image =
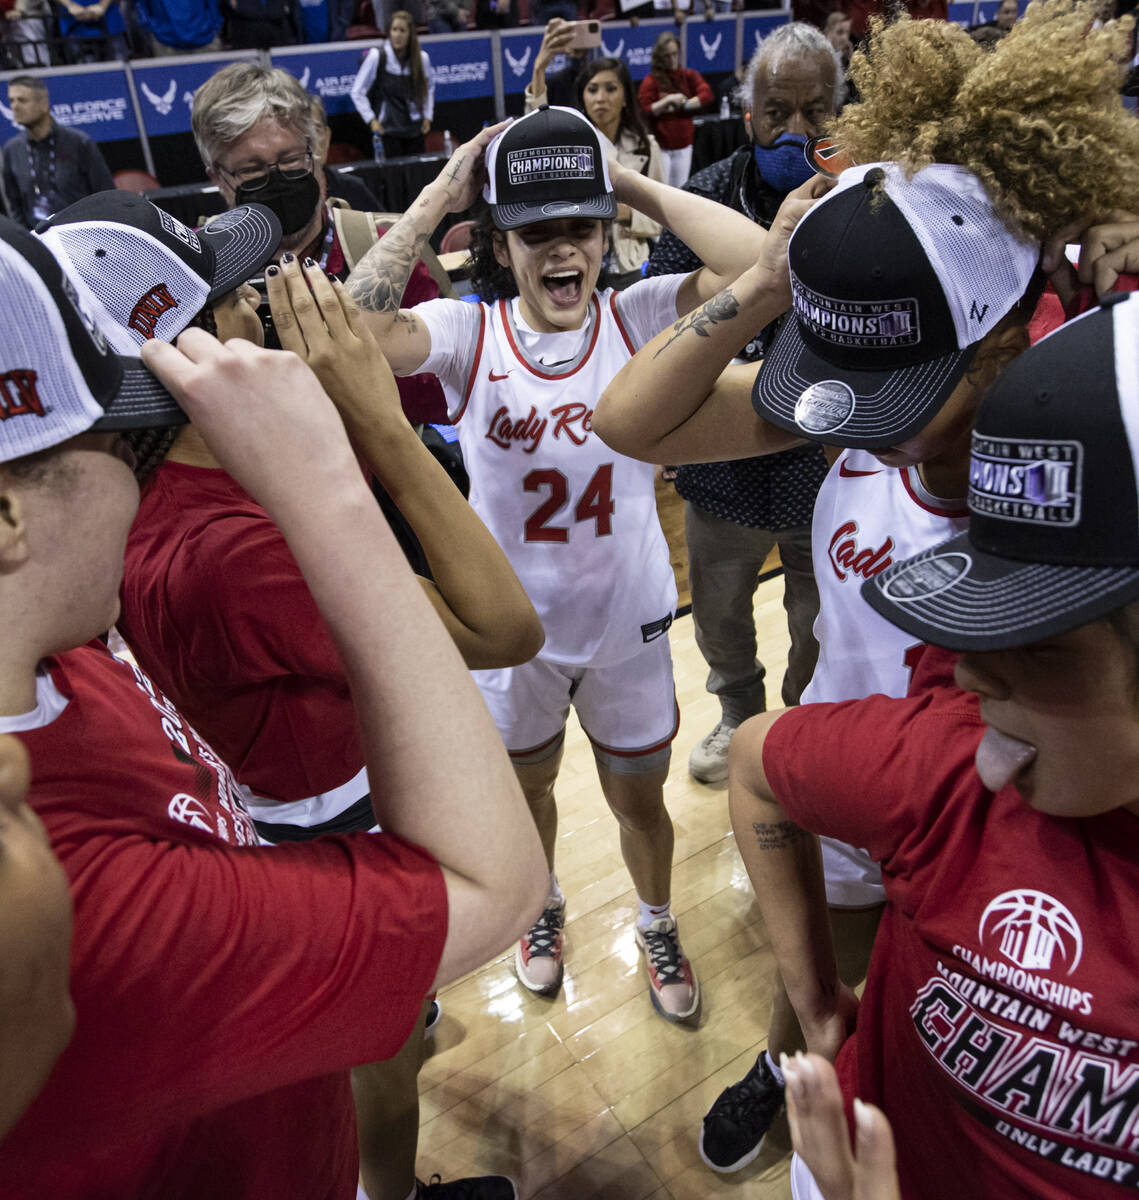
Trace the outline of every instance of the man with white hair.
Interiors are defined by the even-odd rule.
[[[696,641],[710,668],[706,688],[720,700],[721,714],[716,726],[692,749],[688,766],[693,777],[707,784],[727,779],[729,745],[739,724],[766,709],[765,668],[758,660],[752,601],[762,567],[773,547],[778,546],[785,576],[784,598],[792,646],[782,686],[783,705],[793,705],[812,676],[818,649],[812,630],[819,603],[811,562],[810,525],[815,496],[828,468],[819,446],[806,446],[766,457],[678,467],[676,489],[686,501],[686,531]],[[811,176],[803,150],[808,138],[820,134],[825,120],[837,111],[844,73],[834,49],[817,28],[795,21],[773,32],[753,55],[738,94],[748,133],[748,144],[693,176],[684,188],[733,208],[768,228],[787,193]],[[649,260],[647,275],[683,273],[700,267],[700,260],[671,233],[665,232]],[[759,359],[774,327],[757,332],[740,354],[747,362]]]

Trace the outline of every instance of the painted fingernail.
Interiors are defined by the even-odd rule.
[[[290,264],[295,261],[295,255],[291,252],[287,252],[281,256],[281,264]]]
[[[314,259],[307,255],[303,262],[304,268],[313,268],[317,265]]]
[[[276,277],[279,273],[279,268],[275,265],[269,265],[266,270],[267,277]]]

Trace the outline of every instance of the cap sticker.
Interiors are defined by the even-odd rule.
[[[1083,445],[1076,441],[1034,439],[1020,440],[993,439],[974,433],[970,460],[969,507],[975,513],[1007,520],[1046,526],[1073,526],[1080,523]]]
[[[566,217],[571,216],[580,212],[582,207],[578,204],[564,201],[543,205],[540,210],[543,215],[554,217]]]
[[[855,408],[855,397],[851,388],[840,380],[825,380],[811,385],[801,393],[794,410],[794,421],[806,433],[825,433],[839,428],[849,419]]]
[[[911,297],[888,300],[852,300],[827,297],[806,287],[793,275],[793,296],[795,312],[801,324],[816,337],[833,345],[863,349],[878,349],[911,346],[921,342],[921,333],[917,300]]]
[[[201,251],[200,243],[195,233],[188,227],[168,213],[154,205],[159,215],[161,224],[167,233],[185,244],[197,254]]]
[[[224,232],[240,224],[247,219],[251,210],[248,205],[242,205],[209,218],[205,223],[204,228],[210,232]]]
[[[512,150],[507,153],[506,157],[509,180],[513,186],[543,181],[573,179],[592,180],[596,178],[593,151],[589,146],[580,145],[576,146],[545,146]]]
[[[900,603],[927,599],[955,585],[970,569],[973,559],[967,554],[957,551],[923,558],[903,566],[882,585],[882,591],[890,599]]]

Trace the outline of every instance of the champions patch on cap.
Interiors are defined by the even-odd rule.
[[[1005,441],[974,434],[970,463],[968,503],[972,512],[1008,520],[1043,525],[1076,525],[1080,522],[1083,448],[1080,442],[1035,440]]]
[[[854,347],[868,350],[912,346],[922,341],[918,300],[912,297],[889,300],[856,300],[831,298],[807,287],[794,275],[792,279],[794,312],[804,326],[822,342],[838,347]]]
[[[587,146],[555,146],[544,148],[510,150],[505,157],[510,183],[516,185],[555,180],[595,180],[594,150]]]

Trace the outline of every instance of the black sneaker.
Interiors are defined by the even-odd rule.
[[[735,1172],[750,1164],[759,1153],[768,1130],[784,1104],[784,1090],[768,1067],[765,1054],[761,1052],[752,1068],[741,1081],[726,1088],[719,1096],[705,1115],[699,1140],[699,1153],[704,1162],[715,1171],[723,1173]]]
[[[444,1183],[439,1175],[435,1173],[426,1184],[417,1180],[417,1200],[517,1200],[518,1194],[514,1182],[508,1177],[499,1175],[458,1179]]]

